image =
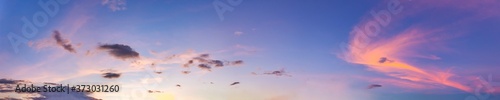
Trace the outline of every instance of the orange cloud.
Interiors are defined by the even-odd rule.
[[[456,75],[448,70],[432,69],[427,65],[411,63],[409,59],[422,58],[434,60],[442,59],[436,55],[423,54],[422,51],[433,49],[433,47],[428,47],[428,44],[438,44],[447,37],[437,36],[441,33],[450,33],[454,30],[464,30],[468,29],[467,25],[488,18],[492,18],[500,14],[491,10],[498,8],[499,1],[491,0],[468,1],[466,0],[444,0],[440,1],[424,0],[413,1],[388,0],[389,5],[386,10],[384,5],[379,5],[376,10],[371,12],[368,16],[364,16],[359,25],[353,28],[350,40],[346,49],[340,57],[348,62],[358,64],[364,65],[370,69],[398,79],[405,80],[416,83],[433,84],[437,84],[451,87],[465,91],[470,92],[474,91],[473,87],[467,86],[457,80],[452,80]],[[452,14],[451,16],[456,14],[465,15],[461,19],[445,24],[439,23],[437,28],[426,27],[428,25],[434,25],[433,23],[440,20],[439,16],[450,16],[446,14]],[[422,16],[423,20],[413,23],[401,23],[416,16]],[[431,9],[437,12],[443,12],[436,15],[421,15],[431,13],[423,13]],[[407,24],[411,25],[408,27],[403,27],[403,31],[396,32],[395,28]],[[417,88],[427,88],[427,86],[414,85]],[[453,32],[454,36],[461,35],[462,33]],[[429,16],[436,16],[438,17],[427,17]],[[473,81],[474,80],[464,79],[465,80]],[[397,1],[401,2],[400,5]]]
[[[414,52],[421,44],[429,43],[433,41],[426,38],[431,37],[430,34],[435,32],[429,32],[417,29],[410,29],[393,37],[382,40],[378,40],[374,41],[369,40],[365,34],[361,32],[354,32],[349,48],[348,46],[349,51],[345,52],[346,57],[343,58],[348,62],[365,65],[371,69],[378,72],[385,73],[386,75],[398,78],[415,82],[430,83],[435,83],[444,85],[456,88],[465,91],[472,91],[471,88],[450,79],[454,75],[448,71],[430,70],[424,69],[421,67],[408,63],[405,58],[418,56],[420,55],[412,55],[407,52]]]

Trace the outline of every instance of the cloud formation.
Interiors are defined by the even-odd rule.
[[[61,35],[59,31],[55,30],[53,34],[53,38],[56,42],[57,44],[58,45],[62,47],[66,50],[72,53],[76,53],[76,51],[70,43],[70,41],[61,37]]]
[[[183,65],[184,68],[187,68],[196,63],[197,63],[197,67],[203,70],[212,71],[210,70],[214,67],[221,67],[228,66],[239,65],[243,64],[243,62],[242,60],[230,61],[225,61],[221,60],[213,59],[210,58],[210,54],[201,54],[189,60],[185,63]]]
[[[206,64],[199,64],[198,67],[199,68],[203,70],[211,71],[211,67],[212,68],[210,65]]]
[[[13,84],[17,84],[23,82],[27,82],[23,80],[19,80],[5,79],[0,79],[0,84],[7,84],[5,85]]]
[[[98,48],[102,50],[108,50],[109,54],[119,59],[126,60],[124,59],[135,58],[139,58],[139,53],[138,53],[131,48],[130,46],[121,44],[102,44],[101,46],[100,44]]]
[[[428,88],[437,85],[442,85],[451,87],[472,93],[472,88],[461,82],[462,80],[453,80],[457,75],[449,70],[431,69],[425,64],[410,63],[409,59],[426,58],[437,60],[441,58],[433,55],[429,56],[423,53],[429,50],[428,44],[434,44],[442,42],[446,37],[439,33],[456,33],[456,28],[463,28],[460,30],[465,30],[470,29],[470,24],[488,18],[493,18],[498,19],[499,13],[493,13],[491,9],[499,9],[498,4],[500,4],[497,0],[481,0],[481,2],[462,0],[445,0],[441,1],[427,0],[409,1],[393,0],[388,2],[389,4],[396,5],[395,10],[377,9],[363,19],[358,25],[354,26],[350,34],[351,36],[346,50],[340,57],[348,62],[358,64],[364,65],[372,71],[376,71],[395,78],[412,82],[426,84]],[[410,23],[408,26],[396,26],[403,29],[395,30],[396,25],[408,24],[406,20],[412,20],[410,16],[421,16],[420,22]],[[444,21],[438,22],[444,18],[450,18],[441,16],[448,16],[451,14],[464,15],[449,22]],[[422,13],[431,9],[439,13]],[[407,3],[412,3],[408,5],[402,5]],[[421,15],[423,14],[433,14],[431,15]],[[440,26],[438,27],[428,27],[430,26]],[[388,7],[383,5],[382,8]]]
[[[119,78],[121,75],[121,73],[120,73],[106,72],[108,73],[104,73],[103,72],[102,77],[110,79],[117,78]]]
[[[287,73],[283,67],[282,69],[273,71],[268,71],[261,74],[268,75],[282,76],[286,76],[291,77],[291,75],[287,74]],[[260,75],[258,73],[254,72],[250,73],[253,75]]]
[[[231,86],[236,85],[241,83],[239,82],[232,82],[234,83],[230,84]]]
[[[366,88],[371,89],[381,87],[382,87],[382,85],[376,84],[372,84],[370,85]]]

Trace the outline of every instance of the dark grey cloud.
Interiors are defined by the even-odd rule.
[[[49,85],[60,85],[56,83],[44,82],[44,84]]]
[[[187,68],[194,64],[196,62],[198,66],[198,68],[205,70],[211,70],[212,66],[215,67],[221,67],[233,65],[238,65],[243,64],[243,61],[241,60],[231,61],[219,60],[215,59],[211,59],[209,54],[201,54],[198,56],[194,57],[190,60],[187,62],[183,64],[183,67]]]
[[[119,78],[121,75],[121,73],[107,72],[108,73],[104,73],[103,72],[102,77],[110,79],[117,78]]]
[[[185,64],[182,66],[186,68],[188,67],[195,62],[193,61],[195,60],[190,60]]]
[[[199,64],[198,67],[199,68],[204,70],[211,71],[211,66],[210,66],[207,64]]]
[[[179,84],[176,85],[177,87],[181,87],[181,85]]]
[[[234,83],[230,84],[231,86],[236,85],[241,83],[239,82],[232,82]]]
[[[137,58],[139,57],[139,53],[138,53],[131,48],[130,46],[121,44],[102,44],[104,45],[99,45],[99,49],[105,50],[109,50],[109,54],[115,57],[120,59]]]
[[[385,57],[381,57],[378,62],[381,63],[390,62],[388,63],[395,62],[393,60],[389,60],[389,59]]]
[[[15,92],[15,88],[17,85],[18,84],[30,83],[28,81],[22,80],[5,79],[0,79],[0,94],[4,93],[8,93]],[[3,100],[1,97],[0,100]],[[11,99],[6,99],[9,100]],[[1,94],[0,96],[2,96]]]
[[[14,91],[16,90],[4,90],[0,89],[0,93],[15,92]],[[0,98],[0,100],[1,100],[1,99]]]
[[[262,73],[268,75],[283,76],[287,76],[291,77],[291,75],[287,74],[284,68],[281,68],[283,69],[268,72],[267,72]]]
[[[6,85],[11,84],[17,84],[23,82],[28,82],[24,80],[19,80],[5,79],[0,79],[0,84],[8,84]]]
[[[376,84],[372,84],[368,86],[368,89],[379,88],[377,87],[382,87],[382,85]]]
[[[209,58],[211,56],[208,54],[202,54],[198,57],[205,58]]]
[[[220,60],[210,60],[212,61],[208,62],[216,67],[223,67],[224,66],[224,62],[223,62]]]
[[[233,65],[240,65],[244,63],[242,60],[238,60],[230,62],[232,66]]]
[[[62,38],[60,32],[56,30],[55,32],[54,30],[53,37],[56,41],[57,44],[62,47],[66,50],[72,53],[76,53],[76,51],[73,47],[69,40],[65,39]]]

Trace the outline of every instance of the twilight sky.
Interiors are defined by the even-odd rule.
[[[110,99],[205,100],[500,100],[500,38],[500,0],[317,0],[313,1],[297,0],[267,0],[263,1],[243,0],[67,0],[35,0],[31,1],[9,0],[0,0],[0,58],[0,99],[15,98],[29,99],[29,96],[43,96],[49,99],[80,99],[97,98],[106,100]],[[120,93],[60,94],[43,93],[37,94],[20,94],[10,91],[15,84],[27,83],[41,85],[47,82],[60,84],[121,85]]]

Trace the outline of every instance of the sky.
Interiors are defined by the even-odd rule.
[[[500,59],[500,39],[500,1],[496,0],[318,0],[313,1],[297,0],[267,0],[263,1],[243,0],[56,0],[36,0],[30,1],[8,0],[0,0],[0,80],[0,99],[52,99],[157,100],[500,100]],[[49,83],[76,85],[120,85],[120,91],[116,93],[95,92],[91,93],[17,93],[12,91],[17,84],[54,85]]]

